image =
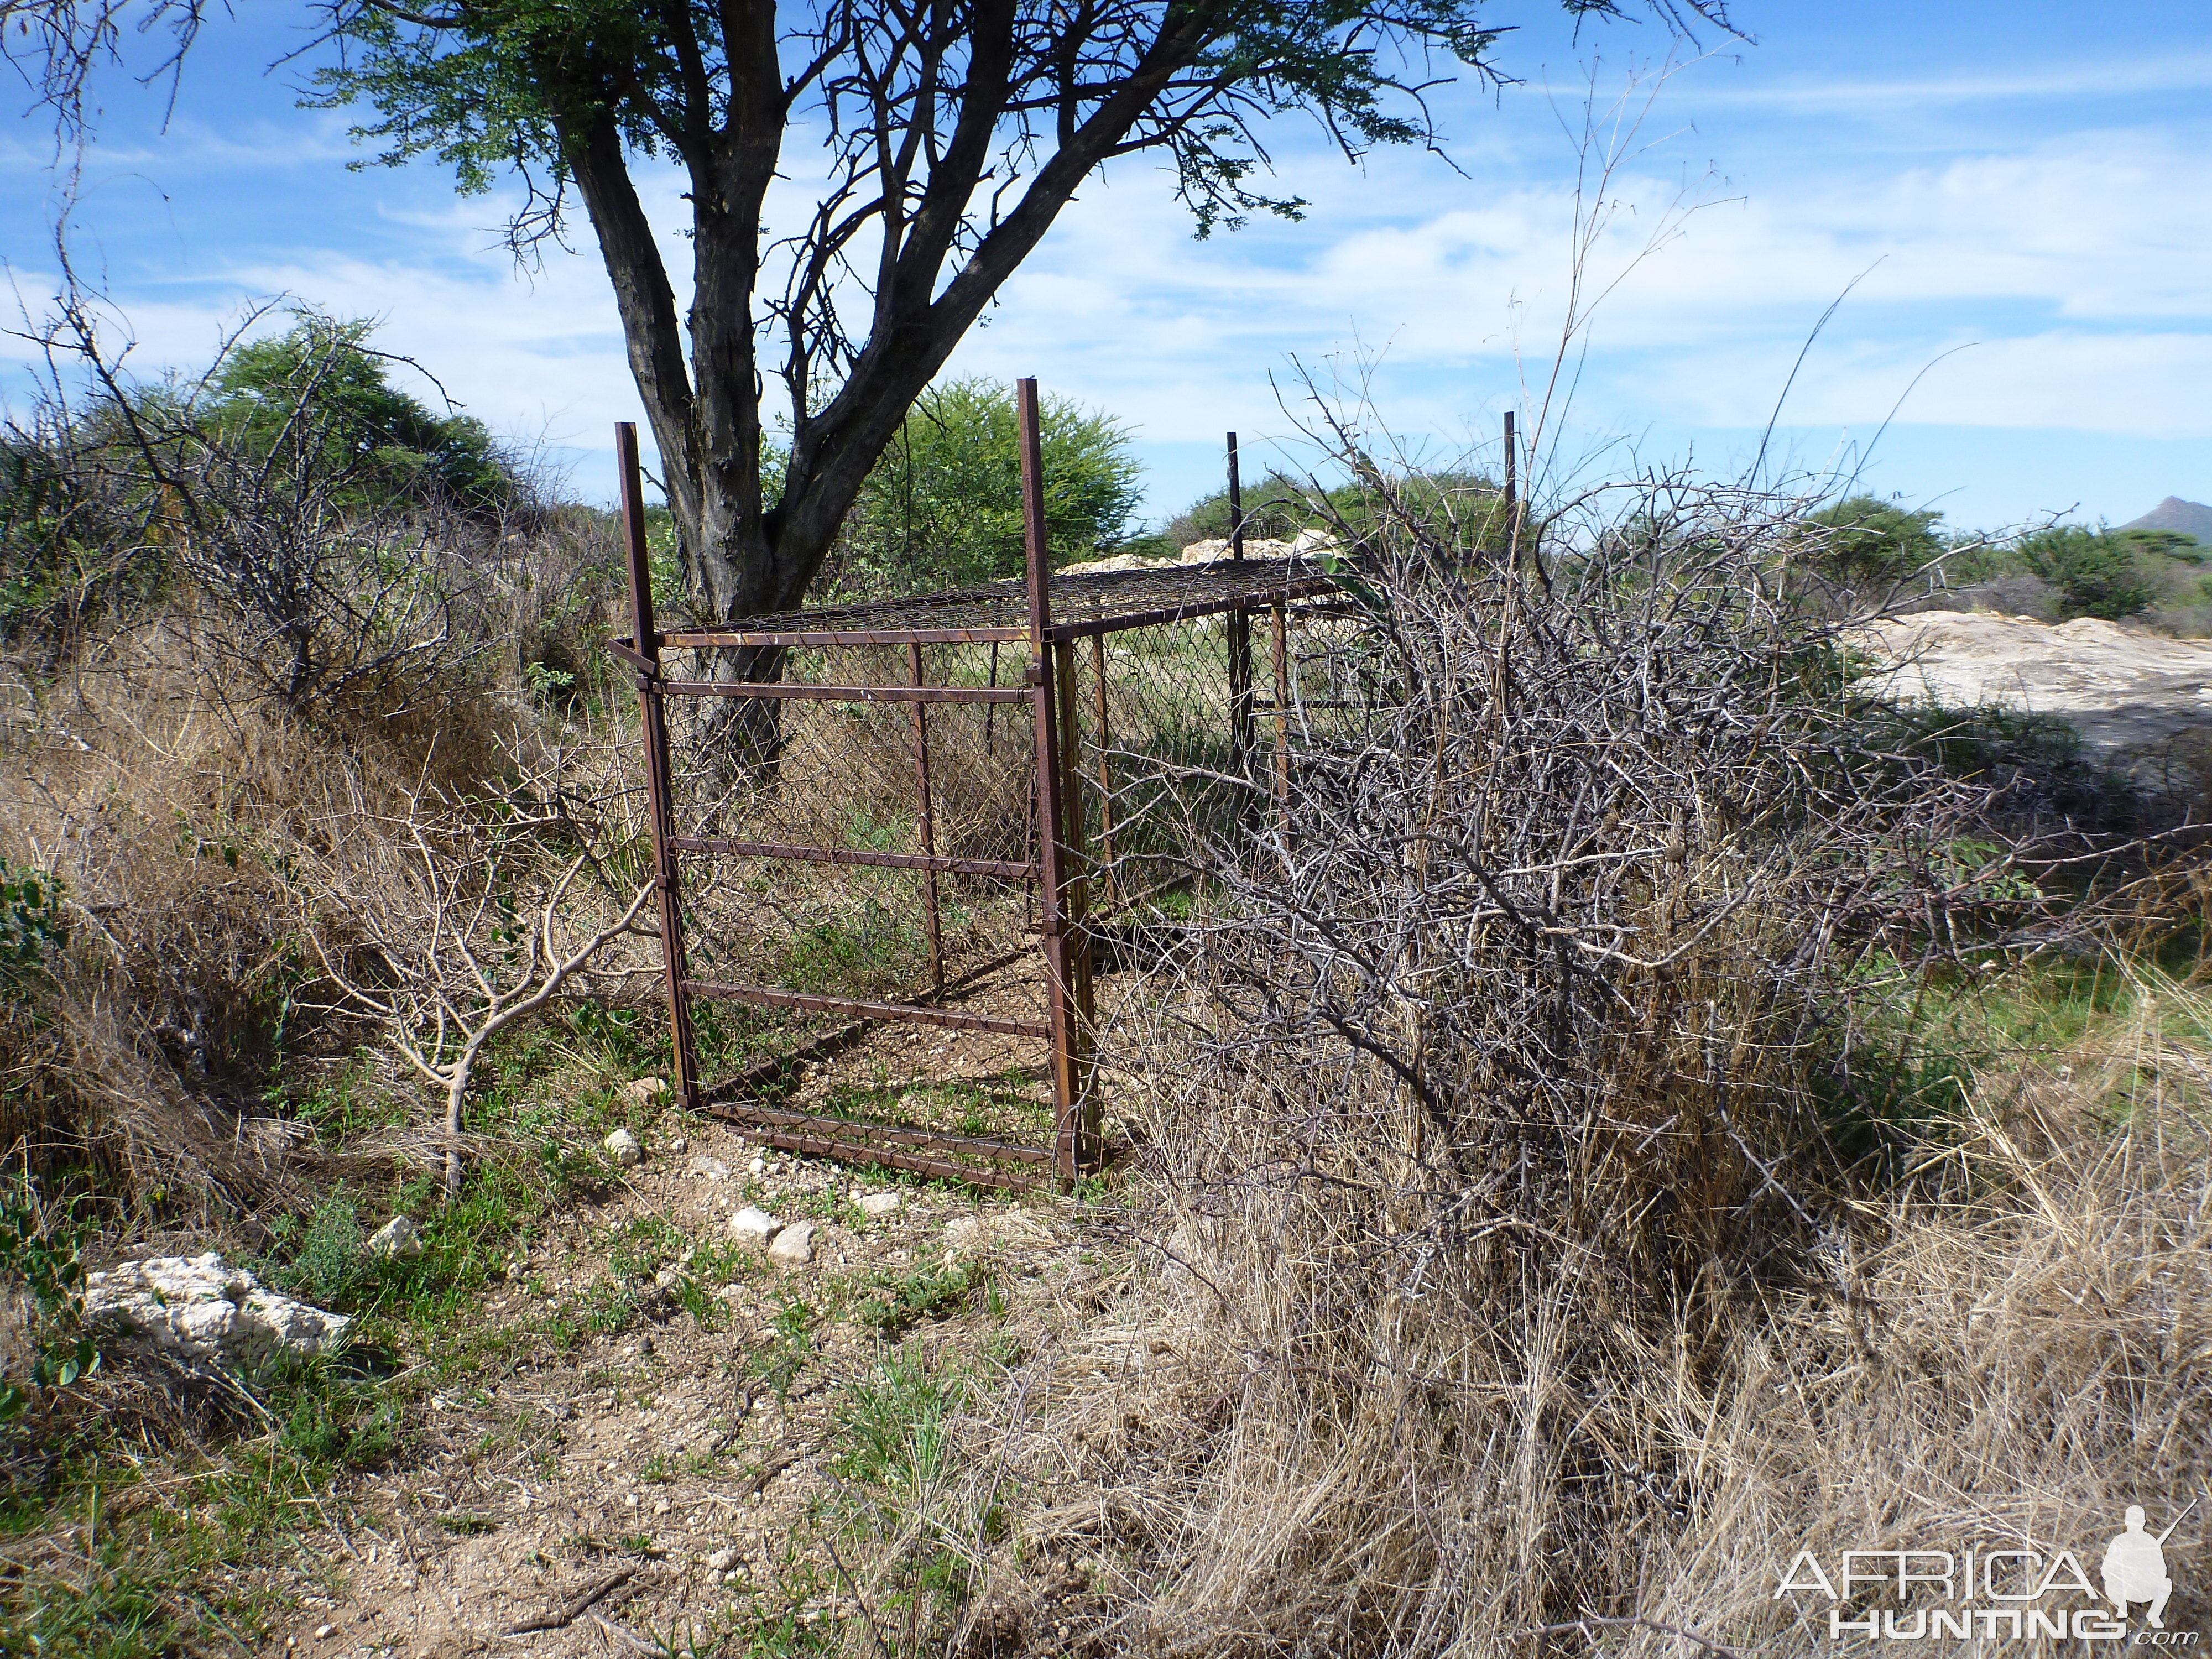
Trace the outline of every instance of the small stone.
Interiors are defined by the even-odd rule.
[[[730,1166],[720,1158],[704,1153],[692,1157],[689,1167],[691,1174],[712,1182],[720,1182],[728,1179],[732,1173]]]
[[[727,1224],[729,1231],[740,1238],[764,1242],[775,1236],[782,1227],[782,1224],[771,1215],[756,1206],[749,1205],[732,1214]]]
[[[672,1156],[683,1156],[690,1151],[690,1144],[688,1139],[684,1137],[676,1137],[668,1143],[668,1152]]]
[[[635,1136],[627,1129],[618,1128],[608,1134],[603,1141],[603,1147],[617,1165],[626,1168],[635,1166],[641,1161],[642,1151]]]
[[[812,1261],[812,1238],[815,1230],[813,1223],[802,1221],[787,1225],[779,1231],[769,1246],[768,1254],[770,1260],[780,1266],[789,1267],[805,1267]]]
[[[716,1572],[726,1572],[733,1569],[743,1558],[740,1551],[733,1546],[726,1546],[714,1552],[706,1558],[706,1564],[709,1569]]]
[[[635,1492],[625,1494],[624,1500],[624,1505],[626,1509],[634,1510],[639,1506],[639,1499]]]
[[[858,1206],[869,1219],[878,1219],[895,1214],[903,1206],[903,1194],[896,1191],[887,1191],[862,1195],[858,1200]]]
[[[750,1173],[756,1176],[763,1175],[765,1170],[764,1160],[757,1156],[751,1159],[748,1166]]]
[[[373,1254],[392,1259],[410,1259],[422,1255],[424,1249],[418,1230],[411,1219],[404,1214],[391,1218],[367,1241],[367,1249]]]
[[[653,1104],[669,1091],[665,1079],[659,1077],[647,1077],[635,1079],[623,1085],[623,1093],[641,1104]]]
[[[315,1638],[319,1640],[327,1639],[334,1632],[335,1627],[328,1623],[317,1627],[314,1632]]]
[[[662,1499],[654,1503],[652,1512],[656,1516],[666,1515],[672,1511],[672,1505],[669,1500]]]

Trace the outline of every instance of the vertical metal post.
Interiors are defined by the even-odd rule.
[[[673,848],[672,781],[659,665],[659,637],[654,627],[636,428],[634,422],[619,422],[616,429],[622,507],[633,620],[632,647],[652,665],[637,674],[654,867],[671,1020],[675,1094],[689,1109],[701,1105],[682,929],[682,892]]]
[[[1231,709],[1231,772],[1240,771],[1252,753],[1254,744],[1253,673],[1249,611],[1241,607],[1229,612],[1227,619],[1228,664]],[[1227,434],[1227,476],[1230,513],[1230,556],[1232,562],[1241,563],[1244,558],[1245,524],[1242,501],[1237,438],[1233,431]]]
[[[1100,797],[1100,846],[1104,875],[1101,902],[1105,911],[1110,913],[1116,906],[1116,884],[1108,684],[1108,656],[1103,632],[1093,634],[1091,639],[1097,723],[1097,770]],[[1094,595],[1094,614],[1103,614],[1103,603]]]
[[[1506,514],[1506,532],[1509,568],[1515,562],[1519,537],[1519,511],[1517,495],[1517,445],[1515,412],[1510,410],[1504,414],[1504,457],[1503,503]]]
[[[1287,647],[1287,606],[1280,603],[1271,606],[1273,623],[1273,664],[1274,675],[1275,733],[1274,754],[1275,766],[1274,790],[1283,837],[1287,849],[1290,836],[1290,756],[1288,734],[1291,701]]]
[[[933,813],[927,735],[927,719],[924,704],[918,701],[909,705],[915,747],[920,833],[924,855],[933,859],[938,854],[933,832]],[[924,872],[927,898],[925,921],[929,952],[933,995],[942,997],[945,981],[938,871],[933,869]],[[922,647],[919,642],[909,642],[908,652],[912,684],[918,689],[925,684]]]
[[[1064,933],[1068,943],[1069,987],[1073,1012],[1075,1097],[1079,1103],[1077,1160],[1086,1168],[1090,1161],[1089,1114],[1083,1109],[1088,1101],[1086,1039],[1096,1024],[1090,928],[1091,865],[1080,765],[1082,744],[1077,690],[1077,649],[1073,641],[1062,641],[1054,649],[1058,685],[1056,708],[1064,724],[1060,732],[1063,779],[1061,785],[1063,854],[1060,872]]]
[[[1084,1091],[1069,931],[1062,892],[1063,775],[1056,705],[1055,647],[1047,636],[1051,624],[1036,381],[1024,378],[1016,383],[1031,645],[1036,656],[1026,674],[1034,698],[1040,881],[1039,927],[1047,971],[1055,1115],[1055,1165],[1061,1180],[1072,1182],[1078,1170]]]

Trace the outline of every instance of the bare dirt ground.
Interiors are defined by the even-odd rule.
[[[862,1615],[855,1583],[812,1517],[839,1494],[837,1425],[853,1386],[894,1357],[915,1371],[976,1375],[1091,1306],[1102,1269],[1084,1245],[1084,1206],[1053,1196],[1020,1198],[781,1154],[753,1145],[732,1127],[672,1109],[645,1139],[646,1158],[604,1202],[580,1207],[516,1266],[481,1310],[484,1323],[527,1325],[629,1291],[637,1305],[625,1328],[586,1335],[574,1349],[524,1343],[494,1379],[434,1395],[428,1423],[392,1472],[352,1479],[324,1498],[323,1586],[265,1651],[392,1658],[498,1651],[551,1656],[642,1653],[815,1651]],[[808,1076],[794,1103],[816,1107],[840,1085],[972,1083],[1006,1076],[1018,1057],[1004,1039],[884,1029]],[[747,1205],[816,1224],[811,1264],[781,1267],[731,1233],[728,1217]],[[866,1218],[856,1200],[889,1192],[902,1199],[891,1214]],[[884,1316],[904,1297],[912,1316]]]

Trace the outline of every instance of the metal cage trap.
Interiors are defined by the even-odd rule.
[[[1053,575],[1047,562],[1036,381],[1017,386],[1027,576],[915,598],[750,618],[731,628],[656,630],[635,426],[617,428],[634,632],[612,648],[636,671],[678,1097],[769,1146],[1004,1188],[1066,1185],[1107,1159],[1091,1060],[1098,944],[1107,927],[1188,879],[1173,826],[1192,823],[1191,789],[1218,788],[1218,816],[1249,815],[1252,777],[1288,778],[1295,623],[1337,589],[1314,560],[1245,557],[1233,434],[1229,452],[1233,532],[1227,556],[1206,562]],[[802,1088],[806,1073],[901,1024],[934,1035],[942,1053],[933,1073]],[[734,1016],[740,1065],[713,1081],[701,1076],[702,1026],[728,1052]],[[1254,620],[1268,628],[1273,696],[1255,695]],[[1261,722],[1272,724],[1272,757],[1260,749]]]

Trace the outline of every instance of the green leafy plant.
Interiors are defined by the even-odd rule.
[[[0,984],[21,985],[44,968],[67,944],[68,933],[59,909],[63,889],[54,878],[12,865],[0,855]]]
[[[902,1275],[878,1269],[864,1282],[864,1293],[854,1311],[854,1320],[888,1338],[918,1322],[949,1317],[966,1304],[985,1277],[982,1270],[967,1263],[950,1267],[921,1267]]]
[[[74,1204],[41,1206],[25,1176],[0,1200],[0,1274],[24,1287],[30,1299],[30,1360],[27,1379],[0,1378],[0,1422],[19,1417],[29,1405],[33,1389],[65,1389],[99,1369],[101,1356],[91,1336],[82,1329],[85,1271],[82,1252],[92,1232],[90,1224],[77,1218]]]

